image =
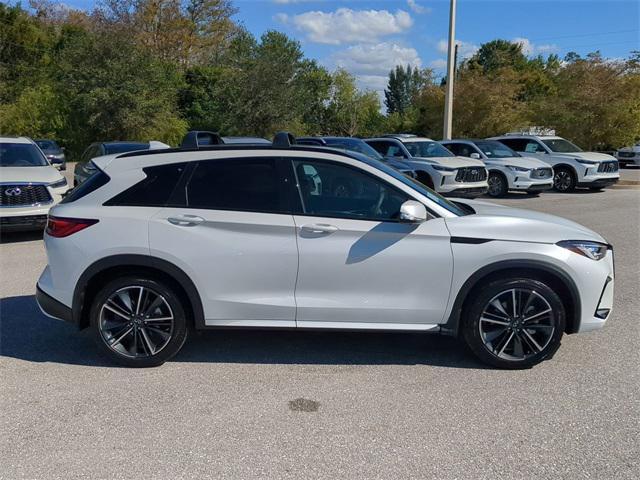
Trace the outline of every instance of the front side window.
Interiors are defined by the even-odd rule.
[[[50,165],[40,150],[34,145],[30,143],[16,143],[2,142],[0,145],[0,167],[32,167],[45,166]]]
[[[404,142],[405,147],[413,157],[425,157],[429,158],[440,157],[452,157],[453,155],[450,151],[438,143],[433,141],[415,141],[411,142]]]
[[[533,140],[529,140],[526,144],[524,150],[524,152],[529,153],[547,153],[543,146],[539,143],[538,142]]]
[[[564,139],[548,139],[542,141],[551,151],[559,153],[568,153],[581,152],[582,150],[574,144]]]
[[[398,221],[401,204],[410,199],[406,194],[383,181],[358,169],[336,163],[312,160],[294,160],[293,163],[302,204],[302,213],[307,215],[353,219],[381,221]]]
[[[289,209],[287,200],[288,196],[284,178],[279,172],[274,158],[230,158],[232,159],[209,160],[198,162],[186,186],[185,193],[187,206],[192,208],[273,213],[287,213]]]

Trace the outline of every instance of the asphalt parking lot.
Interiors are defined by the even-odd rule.
[[[6,235],[0,245],[0,311],[1,433],[0,478],[496,478],[640,478],[640,254],[640,189],[617,188],[595,193],[586,191],[568,195],[549,193],[536,198],[513,194],[499,203],[548,212],[571,218],[603,234],[615,246],[616,272],[615,311],[603,331],[566,337],[556,357],[531,370],[510,372],[485,368],[455,340],[443,337],[401,333],[357,333],[214,331],[192,337],[177,358],[157,369],[137,370],[111,367],[98,356],[87,333],[43,316],[34,302],[34,285],[47,260],[39,235]]]

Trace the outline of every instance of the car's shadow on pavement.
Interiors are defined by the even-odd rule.
[[[0,244],[5,244],[23,242],[34,241],[43,239],[43,230],[35,230],[37,231],[15,232],[0,232]]]
[[[458,368],[484,368],[458,340],[438,335],[400,332],[295,331],[286,330],[211,330],[192,334],[183,348],[170,362],[279,364],[358,365],[428,365]],[[32,362],[45,362],[103,367],[115,366],[100,355],[87,330],[79,332],[73,325],[46,317],[40,311],[33,296],[20,296],[0,299],[0,355]]]

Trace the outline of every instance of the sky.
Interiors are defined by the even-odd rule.
[[[360,86],[380,92],[386,86],[388,71],[398,64],[433,68],[437,76],[443,75],[446,63],[449,10],[449,0],[361,0],[343,1],[321,0],[233,0],[238,10],[235,19],[257,36],[270,29],[279,30],[300,41],[305,54],[330,69],[342,67],[356,75]],[[573,50],[582,55],[598,50],[607,58],[627,58],[632,50],[640,50],[640,0],[604,0],[592,1],[570,0],[505,0],[497,1],[475,0],[457,0],[456,40],[459,44],[459,57],[469,57],[482,43],[498,38],[521,42],[525,53],[531,56],[557,54],[561,57]],[[64,0],[65,4],[76,8],[91,9],[97,0]]]

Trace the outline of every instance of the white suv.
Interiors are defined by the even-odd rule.
[[[51,165],[41,150],[34,141],[25,137],[0,137],[0,227],[2,232],[28,230],[43,229],[47,221],[47,214],[51,206],[60,201],[63,195],[69,188],[66,180],[58,170]]]
[[[615,155],[618,161],[621,166],[640,166],[640,142],[633,145],[635,146],[621,148],[617,150]]]
[[[508,134],[500,137],[494,137],[490,139],[499,141],[517,152],[530,156],[534,156],[551,165],[554,170],[554,188],[560,192],[571,192],[577,187],[586,187],[596,191],[614,184],[619,181],[618,161],[610,155],[594,152],[585,152],[572,143],[560,137],[547,135]]]
[[[37,301],[46,314],[90,328],[101,350],[120,363],[131,366],[158,366],[181,350],[190,326],[200,329],[228,327],[401,330],[462,336],[478,357],[492,365],[507,368],[527,368],[553,355],[564,333],[584,332],[602,327],[612,310],[614,277],[612,248],[601,236],[573,222],[553,216],[468,200],[453,203],[383,163],[358,154],[319,147],[296,146],[279,136],[272,146],[211,146],[198,149],[134,152],[95,159],[97,171],[52,210],[44,239],[49,261],[37,284]],[[335,195],[332,186],[346,178],[355,188],[345,195]]]
[[[503,196],[509,191],[521,191],[530,194],[536,194],[553,187],[553,170],[549,165],[535,158],[523,156],[498,141],[486,140],[473,140],[463,139],[439,142],[458,156],[480,159],[484,162],[489,172],[487,195],[495,197]]]
[[[407,134],[389,135],[379,138],[372,138],[364,140],[382,155],[388,158],[396,158],[409,165],[414,170],[419,181],[435,191],[444,195],[471,197],[475,197],[486,193],[488,187],[487,180],[488,174],[483,162],[479,160],[456,156],[437,142],[431,139]]]

